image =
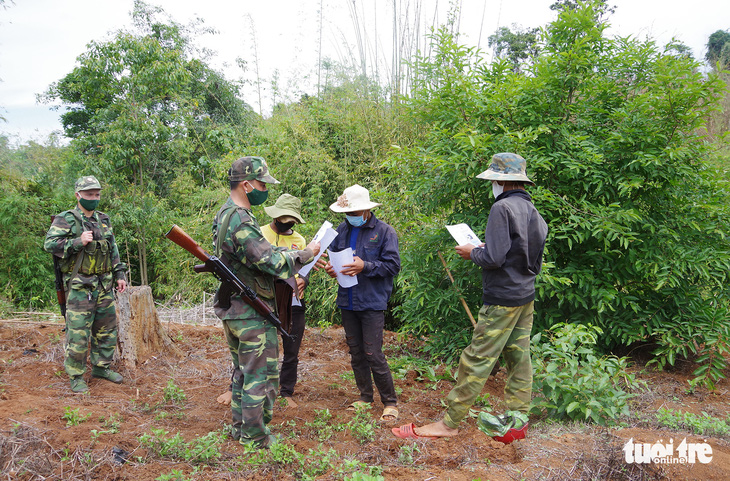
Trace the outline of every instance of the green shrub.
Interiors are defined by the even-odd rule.
[[[730,417],[724,420],[715,418],[703,411],[700,416],[690,412],[684,412],[672,410],[664,408],[659,408],[656,414],[656,418],[661,425],[677,430],[682,429],[686,429],[691,431],[696,434],[703,435],[727,436],[730,432]]]
[[[204,436],[198,437],[187,443],[179,432],[172,436],[168,436],[168,431],[161,429],[151,429],[151,433],[144,433],[139,438],[140,444],[144,447],[150,450],[151,453],[162,458],[180,459],[193,464],[208,464],[215,461],[221,457],[220,447],[223,443],[226,437],[224,433],[220,431],[216,431],[210,432]]]
[[[603,425],[613,425],[617,423],[620,416],[629,414],[628,401],[634,395],[626,392],[624,388],[637,389],[643,384],[627,371],[627,359],[614,356],[598,356],[594,350],[598,337],[603,332],[598,326],[575,324],[557,324],[547,332],[536,334],[532,339],[531,349],[533,366],[533,392],[537,394],[533,400],[532,413],[545,413],[549,416],[566,419],[591,421]]]

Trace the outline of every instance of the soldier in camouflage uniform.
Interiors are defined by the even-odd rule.
[[[76,208],[57,214],[45,238],[44,249],[61,259],[60,266],[63,273],[67,300],[65,370],[69,376],[72,392],[85,393],[89,389],[83,378],[86,368],[86,355],[91,341],[90,356],[93,377],[103,378],[116,383],[122,383],[122,376],[109,368],[117,341],[117,328],[113,289],[116,285],[118,292],[123,292],[127,285],[125,276],[126,266],[121,260],[108,215],[96,210],[100,197],[101,185],[94,176],[87,176],[77,179],[75,186],[75,195],[78,201]]]
[[[516,411],[519,418],[527,420],[521,413],[527,414],[531,402],[532,370],[530,355],[530,337],[533,317],[535,292],[534,281],[541,268],[547,232],[547,225],[532,203],[530,195],[525,191],[525,184],[535,185],[525,174],[525,161],[521,156],[511,153],[494,154],[490,168],[476,177],[490,180],[495,201],[489,213],[484,242],[479,248],[469,244],[455,247],[457,252],[464,260],[471,260],[482,268],[483,302],[471,343],[461,354],[456,385],[447,397],[447,408],[443,420],[411,430],[408,425],[392,429],[395,435],[401,437],[448,437],[458,435],[458,427],[481,392],[500,354],[504,357],[507,369],[507,378],[505,388],[505,402],[510,413]],[[516,423],[515,419],[504,421]],[[506,420],[508,416],[497,420]]]
[[[319,242],[311,242],[303,251],[274,247],[264,238],[257,220],[251,211],[251,206],[263,203],[268,195],[267,184],[279,183],[269,173],[265,160],[260,157],[243,157],[234,161],[229,172],[231,195],[214,218],[213,233],[216,255],[274,311],[275,307],[274,280],[290,278],[319,252]],[[222,321],[234,366],[231,407],[233,423],[233,437],[243,443],[250,443],[259,448],[267,447],[276,441],[267,426],[273,416],[273,404],[278,390],[278,341],[276,328],[241,299],[240,295],[228,295],[222,284],[215,297],[215,313]]]

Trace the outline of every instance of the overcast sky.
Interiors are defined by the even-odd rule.
[[[283,88],[295,97],[302,91],[314,92],[319,36],[319,11],[322,4],[322,55],[336,60],[345,61],[356,52],[352,7],[358,5],[358,18],[365,27],[368,40],[382,52],[390,50],[394,1],[412,19],[417,8],[421,8],[423,24],[444,23],[449,4],[447,0],[239,0],[235,2],[228,0],[149,0],[149,4],[161,6],[176,22],[185,24],[198,16],[220,33],[196,39],[197,43],[218,52],[210,63],[231,79],[242,76],[234,61],[240,57],[252,64],[255,37],[261,79],[270,79],[274,71],[278,69]],[[14,143],[30,140],[43,141],[52,130],[60,130],[59,112],[37,103],[36,96],[74,69],[76,57],[84,52],[87,42],[104,40],[117,30],[129,27],[133,0],[5,0],[5,6],[0,8],[0,114],[8,121],[0,123],[0,132],[10,135]],[[716,31],[730,29],[730,0],[612,0],[617,12],[608,20],[612,27],[608,34],[655,39],[661,46],[675,36],[691,48],[696,59],[704,58],[708,36]],[[486,38],[499,27],[517,25],[526,28],[544,26],[556,17],[548,7],[555,0],[451,0],[461,4],[460,29],[463,43],[487,48]],[[258,110],[256,96],[248,90],[245,100]],[[262,108],[265,116],[270,109],[270,98],[265,97]]]

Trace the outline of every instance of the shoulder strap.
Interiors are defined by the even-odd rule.
[[[72,279],[76,277],[80,269],[81,264],[85,255],[86,255],[85,249],[82,248],[81,252],[77,256],[71,276],[70,276],[66,285],[66,295],[70,290],[70,286]],[[76,210],[72,209],[64,212],[71,213],[81,230],[83,232],[83,222],[80,216]]]
[[[236,210],[236,208],[232,207],[224,212],[218,230],[216,238],[215,251],[215,256],[221,258],[222,252],[222,248],[223,238],[228,229],[230,223],[230,219],[232,215]]]

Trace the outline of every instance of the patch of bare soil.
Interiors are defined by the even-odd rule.
[[[527,438],[506,446],[479,432],[473,417],[465,421],[457,438],[413,442],[394,438],[390,428],[413,421],[418,425],[439,419],[443,411],[442,401],[452,386],[451,381],[428,382],[412,371],[395,378],[399,395],[400,421],[388,424],[376,422],[383,407],[377,402],[371,413],[376,426],[374,440],[362,443],[346,428],[323,440],[313,428],[318,412],[326,408],[332,413],[331,426],[347,424],[353,414],[345,409],[357,396],[341,327],[323,329],[307,328],[300,356],[300,376],[295,395],[298,409],[277,403],[271,430],[299,453],[337,453],[328,462],[333,466],[315,479],[341,480],[349,472],[342,467],[346,461],[381,467],[385,480],[564,480],[568,479],[633,480],[730,480],[730,444],[727,438],[706,437],[659,427],[652,414],[661,407],[727,418],[729,381],[722,381],[715,392],[686,393],[689,365],[686,372],[640,373],[651,389],[636,399],[633,410],[641,416],[630,427],[615,429],[533,420]],[[165,322],[164,329],[187,356],[181,361],[161,357],[150,360],[133,371],[122,371],[125,377],[121,386],[97,379],[89,379],[90,395],[73,395],[63,370],[62,325],[51,323],[25,324],[0,321],[0,478],[16,480],[154,480],[178,471],[187,479],[248,479],[261,481],[304,479],[302,472],[291,472],[283,463],[246,464],[253,455],[231,439],[221,445],[222,458],[209,467],[155,456],[142,446],[138,438],[159,428],[190,441],[230,424],[230,410],[218,404],[215,398],[229,386],[230,361],[221,327]],[[631,439],[636,443],[680,443],[685,437],[687,443],[708,443],[712,449],[711,463],[627,464],[622,448]],[[495,409],[500,411],[505,372],[500,372],[484,387]],[[387,354],[394,357],[412,348],[393,333],[386,333]],[[166,402],[163,394],[170,380],[186,394],[182,403]],[[68,418],[86,418],[76,425],[68,425]]]

